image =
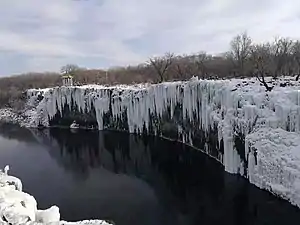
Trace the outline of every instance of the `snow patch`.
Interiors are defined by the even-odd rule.
[[[8,175],[0,170],[0,224],[3,225],[30,225],[28,224],[37,225],[49,224],[56,225],[61,225],[65,224],[70,225],[79,225],[83,224],[98,225],[111,225],[105,221],[101,220],[94,220],[74,222],[70,222],[60,221],[60,215],[58,206],[53,206],[48,209],[44,210],[37,210],[37,203],[34,197],[26,193],[22,192],[22,186],[21,182],[18,178]]]

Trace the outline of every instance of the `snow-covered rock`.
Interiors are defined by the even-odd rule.
[[[0,121],[8,123],[21,124],[23,120],[22,116],[13,111],[11,108],[0,108]]]
[[[48,209],[44,210],[37,210],[36,213],[36,219],[38,222],[45,223],[49,223],[58,222],[60,220],[60,216],[59,209],[57,206],[53,206]]]
[[[21,181],[17,178],[12,176],[8,176],[6,173],[0,172],[0,225],[27,225],[31,224],[40,225],[49,224],[56,225],[54,224],[60,225],[64,224],[73,225],[85,224],[96,225],[100,224],[105,225],[111,225],[105,221],[101,220],[95,220],[74,222],[70,222],[60,221],[60,215],[58,206],[53,206],[46,210],[37,210],[37,203],[33,196],[23,192],[20,189],[21,185]]]

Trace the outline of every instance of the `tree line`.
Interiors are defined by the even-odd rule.
[[[294,76],[296,81],[300,79],[300,41],[288,38],[276,37],[273,41],[261,43],[254,43],[248,34],[245,32],[236,36],[231,40],[229,51],[216,55],[212,55],[202,51],[193,54],[185,55],[178,55],[168,52],[161,56],[152,57],[147,61],[138,65],[123,67],[114,67],[107,70],[97,69],[85,69],[73,64],[69,64],[62,67],[60,73],[29,73],[15,76],[0,78],[0,107],[8,107],[19,108],[23,107],[24,99],[24,91],[30,88],[41,88],[57,86],[61,84],[61,73],[67,73],[73,75],[75,84],[80,85],[93,83],[98,84],[129,84],[145,82],[151,83],[155,83],[167,81],[186,80],[194,76],[204,79],[214,79],[235,78],[256,77],[265,87],[267,91],[271,91],[273,87],[264,78],[269,75],[275,79],[279,76]]]
[[[157,75],[159,83],[168,79],[167,72],[169,69],[174,72],[181,80],[197,75],[204,79],[216,78],[249,77],[256,77],[265,86],[267,91],[271,90],[264,78],[267,76],[271,76],[275,79],[280,76],[295,76],[295,80],[298,81],[300,76],[300,41],[287,38],[281,38],[277,37],[271,42],[267,42],[259,44],[253,42],[251,38],[245,32],[233,38],[230,44],[230,50],[216,57],[203,52],[188,56],[176,56],[170,53],[167,53],[162,57],[151,58],[148,63],[153,67]],[[223,72],[217,72],[217,66],[222,69]]]

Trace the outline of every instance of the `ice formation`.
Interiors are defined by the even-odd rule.
[[[46,210],[37,210],[37,203],[33,196],[26,193],[22,192],[22,185],[20,180],[16,177],[10,176],[6,173],[0,172],[0,225],[41,225],[45,224],[58,225],[82,225],[86,224],[93,225],[111,225],[103,220],[91,220],[75,222],[70,222],[60,221],[60,215],[58,206],[53,206]]]
[[[63,118],[66,110],[75,111],[82,115],[89,114],[94,114],[95,120],[99,129],[113,128],[127,130],[132,133],[140,133],[145,132],[149,134],[164,135],[162,131],[167,124],[173,127],[177,138],[181,141],[194,146],[203,141],[203,150],[224,164],[225,170],[231,173],[237,173],[249,178],[251,182],[261,187],[267,188],[255,180],[259,176],[253,175],[254,171],[264,171],[267,177],[273,171],[265,170],[255,170],[253,164],[253,158],[249,153],[247,147],[254,131],[258,132],[262,129],[280,130],[285,130],[295,136],[299,135],[300,129],[300,84],[289,78],[282,78],[271,81],[275,88],[270,92],[266,92],[264,87],[255,79],[209,80],[199,80],[195,78],[187,82],[172,82],[153,85],[119,86],[110,87],[97,85],[90,85],[74,87],[60,87],[28,91],[28,104],[31,108],[26,112],[26,116],[30,122],[29,126],[43,125],[48,126],[51,121],[58,117]],[[265,151],[258,146],[257,151]]]
[[[246,154],[248,159],[249,181],[259,187],[266,189],[279,196],[288,200],[295,205],[300,206],[300,137],[298,133],[285,131],[281,129],[263,128],[246,136]]]

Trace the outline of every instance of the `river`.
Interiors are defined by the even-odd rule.
[[[266,225],[297,224],[300,220],[300,210],[287,202],[255,187],[242,178],[224,172],[223,166],[201,152],[179,143],[152,137],[140,137],[118,132],[79,131],[73,132],[69,130],[59,129],[31,130],[12,125],[0,125],[0,164],[2,168],[7,164],[11,166],[10,174],[21,178],[25,191],[33,195],[38,202],[38,207],[43,209],[53,205],[59,206],[62,219],[72,221],[93,218],[113,220],[118,225],[209,225],[225,224],[238,225]]]

